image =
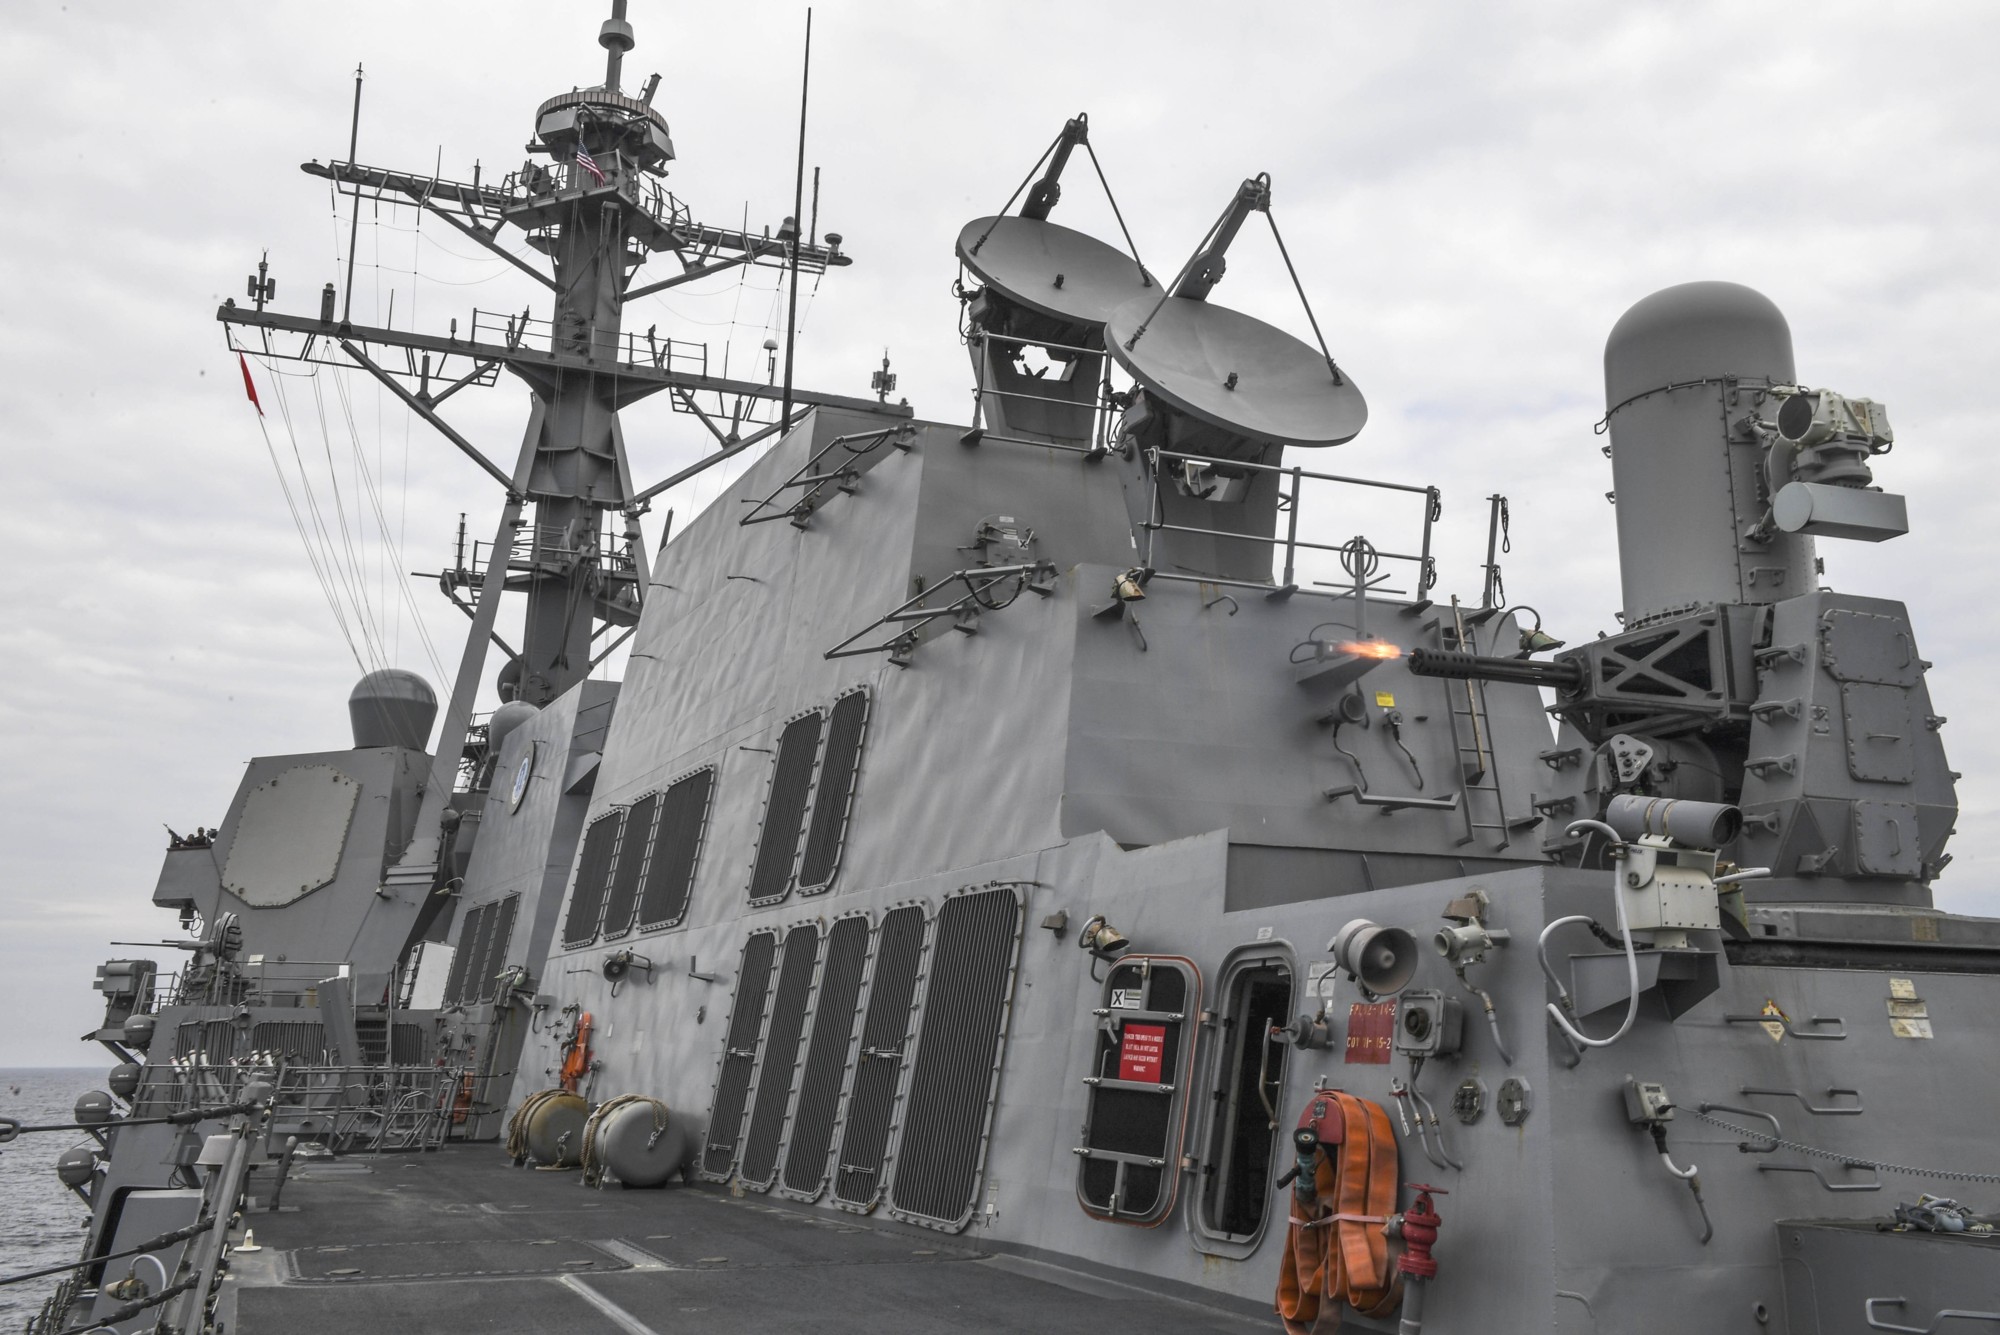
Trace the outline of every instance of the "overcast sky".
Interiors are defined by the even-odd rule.
[[[1571,642],[1613,628],[1618,596],[1609,463],[1598,453],[1602,339],[1624,308],[1668,283],[1722,277],[1759,287],[1788,313],[1802,380],[1886,402],[1899,438],[1877,481],[1909,496],[1912,535],[1880,547],[1822,541],[1830,586],[1909,602],[1953,763],[1967,771],[1943,907],[1994,914],[1998,724],[1984,697],[2000,653],[1979,572],[2000,565],[2000,518],[1986,471],[2000,271],[1994,245],[1996,110],[1989,89],[2000,11],[1983,4],[1462,4],[855,3],[817,6],[809,164],[821,167],[820,231],[840,231],[857,263],[806,292],[800,382],[859,395],[886,346],[920,416],[963,421],[970,379],[955,333],[953,238],[965,220],[996,211],[1065,119],[1080,109],[1145,260],[1171,274],[1245,175],[1271,172],[1276,213],[1335,354],[1368,396],[1372,420],[1338,469],[1446,488],[1443,589],[1476,597],[1486,494],[1511,496],[1507,590]],[[0,210],[0,423],[10,520],[0,639],[11,687],[0,698],[0,1065],[104,1061],[73,1040],[100,1016],[89,980],[109,941],[178,934],[149,903],[165,832],[220,821],[249,756],[347,746],[346,695],[362,661],[393,660],[448,690],[431,657],[455,664],[465,624],[429,583],[394,577],[444,562],[459,512],[490,534],[500,499],[481,473],[357,374],[261,381],[278,470],[212,314],[268,248],[280,309],[309,314],[347,249],[328,189],[296,164],[345,156],[355,65],[366,65],[359,160],[454,178],[515,168],[541,99],[602,78],[601,3],[8,3],[0,19],[6,207]],[[628,89],[656,69],[679,156],[668,185],[705,221],[761,227],[789,212],[802,6],[632,3]],[[473,311],[546,310],[544,291],[433,221],[368,210],[356,250],[355,319],[438,331]],[[762,274],[638,302],[626,325],[708,342],[734,373],[757,375],[777,293]],[[1305,332],[1267,236],[1249,228],[1214,299]],[[698,457],[708,442],[693,420],[651,403],[626,419],[635,476],[648,482]],[[506,381],[453,399],[448,416],[503,462],[517,449],[526,392]],[[343,631],[295,531],[279,472],[301,505],[308,484],[335,541]],[[1079,164],[1056,219],[1115,240],[1110,214]],[[721,471],[660,502],[686,520],[727,478]],[[1350,513],[1316,521],[1342,539],[1363,521]]]

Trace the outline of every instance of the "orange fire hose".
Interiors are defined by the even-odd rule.
[[[1309,1335],[1324,1305],[1344,1303],[1366,1316],[1382,1316],[1395,1311],[1401,1301],[1402,1279],[1391,1266],[1383,1225],[1395,1211],[1399,1186],[1399,1148],[1387,1114],[1379,1104],[1334,1090],[1314,1097],[1335,1101],[1346,1127],[1338,1143],[1323,1143],[1315,1161],[1314,1191],[1309,1205],[1293,1192],[1287,1245],[1283,1253],[1275,1306],[1290,1335]]]

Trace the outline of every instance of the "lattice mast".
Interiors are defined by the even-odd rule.
[[[706,348],[623,329],[624,310],[630,300],[734,267],[755,264],[810,276],[850,262],[834,233],[821,246],[800,235],[794,218],[762,235],[701,225],[659,182],[674,154],[667,123],[652,104],[660,76],[650,76],[638,97],[620,90],[622,60],[635,43],[624,0],[616,0],[598,38],[607,53],[604,83],[552,96],[537,109],[530,159],[496,185],[385,170],[347,161],[304,163],[303,171],[335,182],[359,209],[369,201],[424,209],[507,261],[551,292],[550,316],[473,314],[469,333],[454,319],[445,335],[355,325],[329,281],[316,319],[267,309],[276,285],[262,270],[251,281],[251,307],[228,301],[218,313],[234,349],[367,371],[505,488],[505,503],[488,558],[445,571],[441,582],[473,622],[440,735],[438,756],[454,759],[467,734],[489,641],[510,656],[500,675],[501,695],[543,705],[582,680],[638,620],[644,584],[639,522],[653,496],[826,406],[906,419],[908,407],[707,374]],[[624,446],[619,410],[663,389],[715,437],[718,449],[650,487],[635,485]],[[533,391],[530,418],[512,468],[503,468],[439,415],[440,404],[465,386],[493,384],[504,367]],[[386,890],[428,894],[442,861],[441,818],[449,801],[448,766],[439,765],[408,851]],[[525,593],[527,606],[518,650],[500,640],[495,619],[504,592]],[[550,262],[546,271],[499,241],[510,225]],[[640,285],[639,269],[661,251],[679,261],[679,271]]]

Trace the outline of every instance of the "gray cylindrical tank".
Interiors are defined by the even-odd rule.
[[[1732,424],[1751,414],[1757,387],[1795,382],[1793,351],[1788,323],[1772,301],[1746,286],[1706,280],[1667,288],[1641,300],[1620,319],[1609,336],[1604,354],[1625,619],[1627,627],[1667,614],[1723,603],[1769,603],[1808,592],[1814,587],[1812,539],[1780,532],[1761,544],[1743,538],[1765,513],[1760,478],[1764,452],[1752,436],[1732,434]]]
[[[437,714],[437,699],[430,685],[420,676],[407,670],[390,668],[370,672],[357,683],[350,695],[349,710],[356,749],[396,746],[416,750],[424,750]]]
[[[581,1096],[571,1093],[562,1093],[541,1101],[530,1111],[524,1130],[524,1139],[529,1158],[538,1165],[573,1167],[580,1163],[584,1130],[590,1107]]]
[[[594,1156],[618,1181],[632,1188],[660,1187],[683,1168],[690,1156],[691,1142],[687,1120],[654,1099],[624,1102],[603,1115],[595,1132]]]

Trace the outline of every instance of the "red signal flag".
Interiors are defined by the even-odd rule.
[[[248,399],[256,408],[261,418],[263,414],[260,401],[246,360],[243,354],[239,351],[239,362]]]

